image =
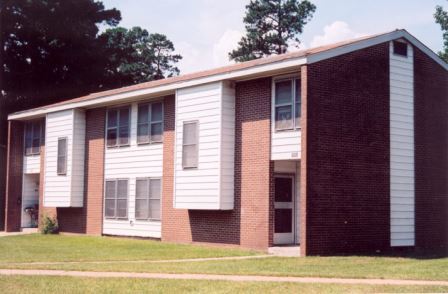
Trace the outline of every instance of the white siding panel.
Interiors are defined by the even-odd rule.
[[[390,46],[390,171],[391,235],[391,246],[414,246],[415,242],[415,218],[414,214],[415,206],[415,196],[414,145],[414,92],[413,51],[412,46],[408,46],[408,57],[397,56],[393,54],[393,44],[391,41]]]
[[[189,88],[179,89],[176,94],[175,157],[174,200],[174,207],[182,209],[233,209],[234,193],[234,155],[235,133],[235,91],[233,85],[228,82],[218,82]],[[182,157],[183,123],[190,121],[199,121],[199,132],[198,167],[191,169],[182,169]]]
[[[128,220],[113,220],[104,218],[103,223],[103,234],[112,235],[161,238],[161,221],[143,221],[135,219],[135,210],[136,178],[158,178],[162,179],[163,159],[163,143],[137,145],[137,125],[138,103],[131,104],[131,113],[130,146],[115,148],[105,148],[105,179],[128,179],[129,186],[128,197]]]
[[[23,165],[23,172],[26,174],[31,174],[40,173],[40,155],[31,155],[27,156],[24,156]]]

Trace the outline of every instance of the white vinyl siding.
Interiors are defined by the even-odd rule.
[[[415,182],[414,167],[415,163],[414,154],[414,91],[413,50],[412,46],[408,44],[408,48],[407,57],[394,54],[393,42],[390,42],[390,164],[391,230],[391,246],[415,246]]]
[[[296,111],[294,108],[301,107],[301,99],[293,99],[294,93],[300,90],[298,83],[300,83],[300,79],[296,76],[282,78],[281,77],[273,79],[272,88],[272,110],[271,153],[271,160],[282,160],[301,159],[301,140],[300,117],[301,113]],[[277,130],[275,122],[277,105],[276,102],[276,82],[281,82],[286,80],[291,81],[291,102],[287,105],[293,105],[291,114],[294,118],[289,129]]]
[[[234,187],[233,183],[234,167],[234,144],[235,97],[233,84],[225,82],[220,82],[190,88],[180,89],[176,92],[176,132],[175,155],[175,178],[174,207],[185,209],[209,209],[213,210],[226,209],[233,209]],[[183,126],[185,122],[198,121],[198,161],[197,168],[184,169],[182,165],[183,151]]]
[[[23,161],[23,170],[24,174],[29,174],[40,173],[40,163],[41,159],[40,155],[27,155],[29,156],[24,156]]]
[[[46,120],[45,172],[44,201],[44,206],[49,207],[83,207],[84,187],[85,125],[85,113],[80,110],[73,109],[59,112],[49,113]],[[58,154],[58,139],[62,137],[66,138],[67,142],[66,167],[66,173],[63,175],[58,174],[57,168]]]
[[[138,103],[133,103],[130,107],[131,111],[130,122],[130,129],[129,146],[117,148],[105,148],[105,179],[117,179],[121,178],[128,179],[128,218],[124,220],[108,219],[104,218],[103,223],[103,234],[110,235],[133,236],[159,238],[161,237],[161,222],[158,220],[137,220],[135,217],[135,208],[136,182],[137,178],[157,178],[162,179],[163,171],[163,143],[143,144],[137,144],[137,129]]]

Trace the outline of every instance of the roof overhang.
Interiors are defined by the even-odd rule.
[[[46,115],[47,113],[76,108],[90,108],[113,104],[123,103],[140,99],[148,99],[152,97],[159,97],[175,93],[177,89],[226,80],[232,80],[236,81],[252,79],[284,72],[291,71],[305,64],[310,64],[351,52],[359,50],[396,39],[404,38],[430,57],[446,70],[448,71],[448,64],[439,58],[437,54],[430,49],[405,30],[397,30],[392,32],[366,38],[343,45],[324,50],[316,50],[314,53],[311,48],[306,55],[289,59],[285,59],[265,64],[257,65],[242,69],[232,70],[222,73],[205,76],[183,81],[163,84],[163,85],[133,90],[115,94],[106,95],[80,101],[67,102],[59,105],[52,105],[10,114],[7,119],[14,120],[29,119]]]

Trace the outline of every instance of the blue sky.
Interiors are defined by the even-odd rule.
[[[165,33],[174,43],[176,49],[184,58],[179,65],[182,74],[228,64],[227,52],[234,48],[244,32],[244,25],[242,21],[248,0],[135,0],[101,0],[107,8],[116,7],[122,12],[122,20],[120,25],[129,28],[133,26],[140,26],[151,32]],[[318,7],[311,22],[307,24],[301,39],[303,48],[307,48],[365,35],[390,31],[400,27],[406,29],[433,50],[438,51],[442,49],[442,33],[439,26],[434,22],[433,15],[436,5],[441,5],[448,9],[448,1],[444,0],[310,0]]]

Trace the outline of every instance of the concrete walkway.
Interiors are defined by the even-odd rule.
[[[0,275],[44,276],[63,276],[78,277],[101,278],[132,278],[155,279],[171,279],[194,280],[215,280],[226,281],[249,282],[283,282],[306,283],[344,284],[357,284],[380,285],[416,285],[439,286],[448,286],[448,281],[435,281],[413,280],[379,279],[356,279],[334,278],[299,277],[285,277],[263,276],[227,275],[201,274],[177,274],[155,273],[112,272],[99,272],[77,271],[47,270],[29,270],[7,269],[0,269]]]

